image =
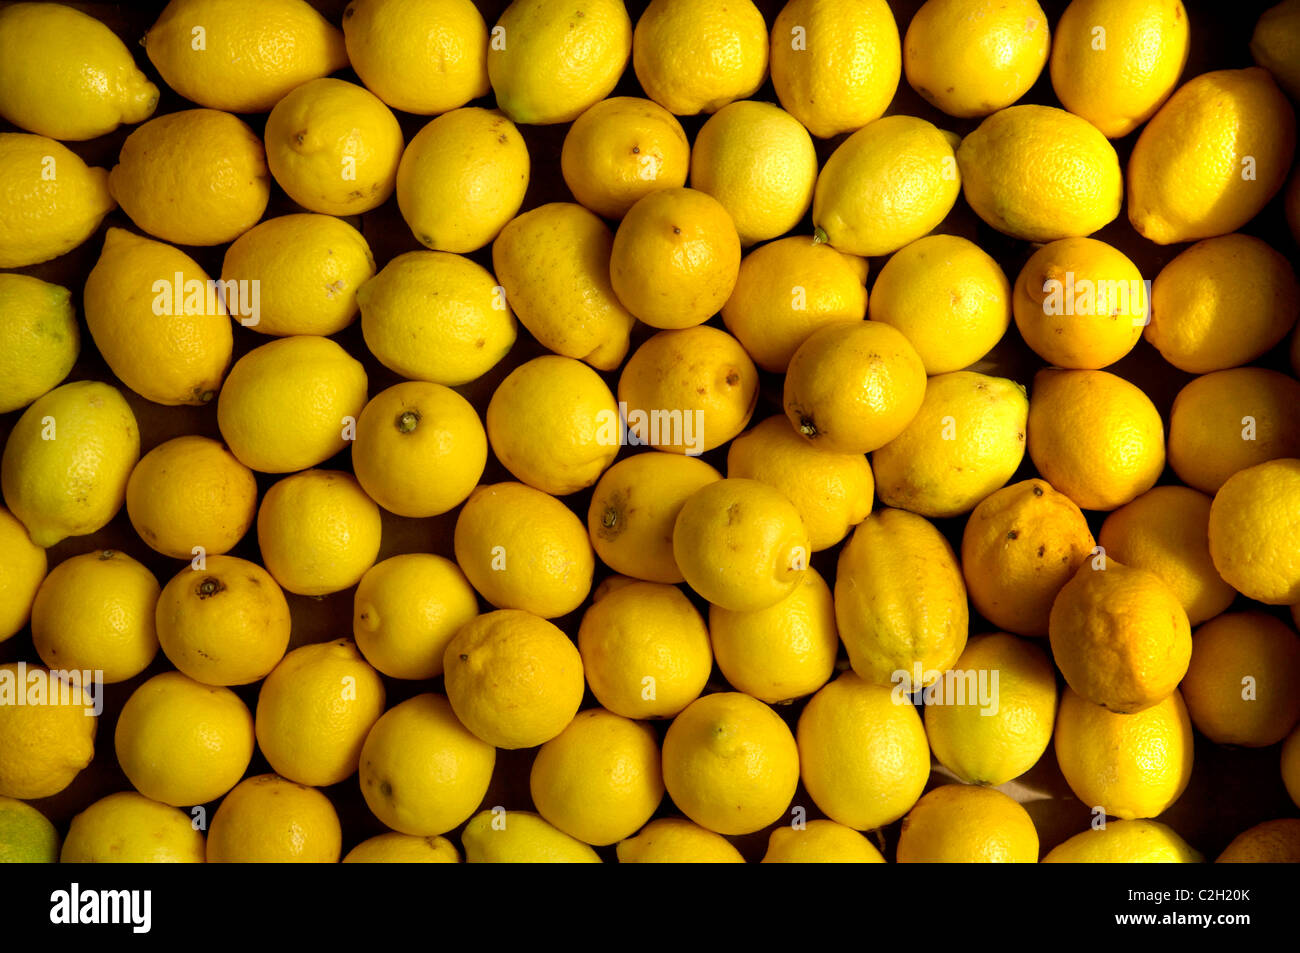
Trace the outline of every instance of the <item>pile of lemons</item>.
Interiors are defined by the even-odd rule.
[[[764,13],[747,0],[518,0],[490,24],[471,0],[352,0],[335,25],[302,0],[171,0],[142,38],[139,64],[116,32],[59,3],[16,3],[0,9],[0,118],[0,239],[0,413],[5,413],[0,520],[0,711],[0,860],[268,861],[743,861],[885,861],[1039,861],[1039,831],[1008,786],[1053,751],[1062,776],[1095,823],[1047,852],[1047,861],[1199,861],[1203,854],[1159,818],[1189,786],[1196,733],[1221,746],[1278,747],[1281,785],[1300,806],[1300,292],[1291,262],[1252,225],[1279,206],[1300,241],[1294,97],[1300,96],[1300,0],[1285,0],[1259,18],[1250,49],[1257,66],[1182,75],[1197,27],[1179,0],[1073,0],[1053,25],[1035,0],[927,0],[907,18],[883,0],[793,0]],[[62,793],[96,757],[97,716],[76,700],[17,696],[76,671],[131,685],[97,757],[113,759],[131,788],[76,806],[59,830],[31,804]],[[1300,860],[1300,816],[1238,830],[1220,860]],[[345,839],[332,786],[358,787],[378,837]],[[116,520],[168,568],[163,577],[97,535]],[[1140,341],[1173,403],[1129,380]],[[1162,267],[1150,275],[1099,232],[1157,250]],[[111,169],[87,164],[67,143],[121,143]],[[303,638],[313,597],[329,607],[331,639]],[[78,288],[49,282],[70,252],[91,267]],[[422,526],[431,546],[396,545],[395,527]],[[1020,338],[1032,360],[1013,370],[997,357]],[[955,234],[959,201],[982,225]],[[528,794],[501,775],[525,764]],[[525,128],[564,125],[562,143]]]

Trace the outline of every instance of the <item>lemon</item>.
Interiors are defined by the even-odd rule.
[[[860,129],[883,114],[893,98],[900,79],[902,60],[897,24],[886,0],[866,0],[862,2],[839,0],[789,0],[777,15],[771,33],[771,76],[779,102],[815,136],[825,139]]]
[[[460,856],[455,846],[444,837],[420,837],[392,832],[367,839],[356,846],[343,857],[342,863],[460,863]]]
[[[339,471],[312,469],[284,478],[272,486],[264,495],[257,517],[257,536],[264,564],[272,576],[285,590],[301,595],[318,596],[340,591],[356,585],[367,570],[375,563],[380,548],[381,518],[379,509],[352,475]]]
[[[667,817],[651,821],[635,836],[621,841],[616,848],[619,863],[745,863],[743,856],[727,839],[684,818]]]
[[[1295,0],[1284,0],[1262,13],[1255,25],[1250,42],[1250,49],[1255,62],[1268,70],[1279,84],[1294,98],[1300,98],[1300,69],[1296,64],[1300,55],[1300,5]]]
[[[934,230],[946,217],[956,201],[963,183],[949,136],[928,122],[913,116],[897,115],[876,119],[844,140],[828,158],[817,179],[811,212],[817,238],[846,253],[862,256],[887,255]]]
[[[676,520],[673,535],[674,556],[687,584],[709,602],[733,611],[756,611],[775,605],[794,590],[808,565],[810,542],[798,510],[778,489],[754,479],[730,478],[708,483],[685,500]]]
[[[55,863],[59,861],[60,841],[57,829],[41,812],[20,800],[0,796],[0,863]]]
[[[658,740],[650,727],[599,708],[583,711],[557,736],[540,747],[530,772],[530,788],[532,799],[542,817],[566,833],[590,845],[607,845],[631,836],[645,824],[657,808],[664,794]]]
[[[280,662],[288,646],[291,628],[290,610],[282,591],[270,574],[257,564],[236,557],[216,555],[207,558],[204,569],[185,568],[168,582],[157,601],[157,639],[171,663],[192,679],[210,685],[243,685],[263,679]]]
[[[1012,300],[1016,325],[1027,344],[1048,363],[1061,368],[1098,369],[1114,363],[1130,352],[1144,332],[1150,313],[1146,288],[1139,270],[1127,256],[1109,244],[1090,238],[1071,238],[1055,241],[1037,250],[1024,265],[1017,279]]]
[[[909,702],[895,703],[892,689],[867,683],[850,670],[821,689],[806,705],[798,721],[797,734],[803,785],[819,809],[832,820],[857,830],[877,829],[902,817],[920,797],[930,773],[929,751],[921,718]]]
[[[257,487],[254,475],[217,441],[197,435],[186,435],[164,442],[145,454],[133,470],[127,485],[126,508],[134,530],[151,548],[172,558],[191,559],[198,549],[209,555],[220,555],[232,549],[245,535],[252,524],[257,510]]]
[[[1057,706],[1056,674],[1048,655],[1036,645],[1003,632],[972,637],[952,668],[963,678],[956,686],[957,697],[945,697],[925,706],[925,724],[930,745],[938,761],[964,783],[997,786],[1019,777],[1036,765],[1051,741]],[[979,691],[981,678],[989,688],[983,698]]]
[[[246,124],[231,114],[211,109],[193,109],[171,113],[152,119],[132,132],[123,144],[119,159],[109,174],[109,188],[115,200],[136,225],[151,235],[176,244],[205,246],[230,242],[258,223],[269,201],[270,181],[262,142]]]
[[[194,827],[190,816],[174,807],[157,802],[134,792],[117,792],[95,801],[73,818],[59,858],[61,863],[204,863],[206,848],[204,835]]]
[[[86,140],[107,134],[123,123],[137,123],[149,117],[157,106],[160,92],[136,66],[126,46],[108,27],[90,15],[61,4],[17,2],[0,13],[0,117],[21,128],[59,140]]]
[[[119,766],[133,786],[144,796],[177,807],[200,805],[221,797],[239,781],[251,760],[255,744],[253,716],[237,695],[227,688],[201,684],[178,672],[165,672],[148,679],[132,693],[121,710],[115,729],[115,749]]]
[[[560,355],[580,359],[601,370],[612,370],[621,364],[629,346],[629,335],[635,319],[618,299],[610,280],[610,257],[615,236],[594,214],[573,203],[549,203],[516,217],[502,230],[492,249],[493,267],[519,320],[544,347]]]
[[[789,728],[771,708],[747,695],[730,692],[704,696],[688,705],[671,723],[663,741],[663,780],[670,798],[689,818],[705,828],[724,835],[753,833],[781,818],[789,805],[799,780],[799,751]]]
[[[1293,605],[1300,602],[1300,513],[1294,504],[1300,491],[1300,459],[1288,458],[1270,461],[1242,470],[1230,477],[1216,493],[1211,507],[1208,528],[1210,553],[1218,573],[1231,586],[1249,598],[1272,605]]]
[[[739,613],[714,606],[709,607],[709,629],[713,651],[723,676],[734,688],[767,703],[776,704],[814,693],[829,681],[834,671],[839,644],[831,589],[817,571],[809,567],[791,593],[770,608]]]
[[[93,758],[97,721],[89,691],[83,693],[73,683],[38,666],[21,663],[0,664],[0,681],[11,700],[0,706],[0,796],[31,800],[49,797],[65,789]]]
[[[547,619],[567,614],[581,605],[590,591],[594,569],[594,554],[584,526],[575,514],[556,498],[520,483],[482,484],[471,493],[457,519],[454,534],[455,559],[473,586],[490,604],[501,609],[522,609]]]
[[[342,34],[304,0],[171,0],[140,43],[168,86],[188,99],[204,106],[240,113],[266,112],[287,93],[307,81],[347,67],[348,58]]]
[[[0,482],[6,507],[24,524],[34,544],[45,549],[68,537],[94,533],[106,526],[123,506],[129,474],[139,458],[139,431],[134,414],[120,392],[108,384],[92,381],[80,381],[59,386],[30,404],[10,430],[0,465]]]
[[[523,811],[506,811],[500,807],[474,815],[461,834],[467,863],[601,863],[601,859],[591,847],[557,829],[538,815]]]
[[[1300,728],[1291,732],[1282,745],[1281,754],[1281,772],[1284,785],[1293,802],[1300,806]]]
[[[352,452],[354,474],[369,496],[391,512],[410,517],[425,517],[443,513],[462,503],[478,483],[487,459],[487,438],[476,411],[463,397],[443,385],[411,380],[386,389],[369,401],[358,418]]]
[[[1049,618],[1049,633],[1054,660],[1072,689],[1090,702],[1114,712],[1129,714],[1143,711],[1167,698],[1186,674],[1193,647],[1187,615],[1174,592],[1153,572],[1124,565],[1109,557],[1101,568],[1087,563],[1058,593]]]
[[[63,381],[71,370],[80,352],[80,336],[68,288],[16,273],[2,273],[0,277],[0,311],[5,317],[4,327],[0,329],[0,414],[22,408]]]
[[[631,55],[633,27],[621,0],[589,0],[576,10],[563,0],[512,0],[493,29],[494,42],[488,47],[487,70],[499,107],[516,122],[534,124],[568,123],[613,91]]]
[[[648,97],[678,116],[715,112],[730,102],[751,96],[765,80],[768,62],[768,35],[763,16],[750,0],[651,0],[635,26],[632,55],[635,74]]]
[[[1193,732],[1187,709],[1177,690],[1152,707],[1135,714],[1118,714],[1088,701],[1067,687],[1063,694],[1054,734],[1056,759],[1068,785],[1083,804],[1123,820],[1157,817],[1179,798],[1186,786],[1192,770]]]
[[[207,841],[206,858],[210,863],[338,863],[341,852],[342,833],[338,816],[329,799],[319,791],[284,779],[274,774],[262,774],[245,779],[228,793],[213,816]]]
[[[1286,336],[1300,315],[1300,285],[1289,261],[1261,239],[1241,233],[1202,240],[1179,254],[1159,272],[1152,287],[1152,319],[1144,335],[1169,363],[1185,371],[1200,374],[1248,363],[1263,355]]]
[[[1083,509],[1114,510],[1152,488],[1165,464],[1164,424],[1149,397],[1135,385],[1109,372],[1097,370],[1065,370],[1046,368],[1035,374],[1029,408],[1029,455],[1043,478]]]
[[[440,115],[421,129],[407,144],[397,171],[396,192],[400,213],[419,242],[430,249],[459,253],[473,252],[492,241],[520,208],[529,183],[530,167],[528,150],[516,126],[503,113],[466,106]]]
[[[784,374],[795,351],[812,332],[832,323],[860,321],[866,315],[867,294],[850,258],[804,236],[791,236],[760,246],[742,259],[734,290],[721,309],[723,321],[758,366],[767,371]]]
[[[762,863],[886,863],[880,852],[862,833],[830,820],[812,820],[802,827],[779,826],[772,831]]]
[[[323,787],[341,782],[357,771],[365,738],[384,710],[385,690],[379,674],[367,664],[352,641],[338,638],[329,642],[301,646],[284,657],[263,681],[256,705],[255,730],[259,747],[276,773],[300,784]]]
[[[920,409],[899,435],[873,453],[872,463],[880,502],[930,517],[948,517],[967,512],[1009,481],[1023,460],[1029,404],[1023,386],[1012,380],[962,370],[936,376],[928,380]]]
[[[606,593],[585,611],[576,638],[588,685],[599,704],[614,713],[632,719],[674,717],[701,694],[709,678],[713,660],[709,631],[697,610],[677,587],[659,583],[632,581]]]
[[[1205,858],[1172,829],[1161,823],[1146,819],[1110,820],[1103,828],[1091,827],[1056,846],[1042,858],[1042,863],[1201,863]]]
[[[400,833],[423,837],[437,836],[458,826],[474,813],[487,791],[495,763],[496,750],[470,733],[457,719],[445,697],[427,692],[395,705],[381,716],[365,738],[360,761],[360,786],[367,805],[382,822]]]
[[[1215,743],[1259,748],[1275,744],[1286,738],[1300,717],[1300,640],[1284,623],[1259,611],[1220,614],[1197,630],[1194,638],[1191,663],[1180,688],[1195,727]]]
[[[768,418],[731,442],[727,458],[727,476],[758,480],[777,488],[793,503],[807,529],[810,549],[817,552],[826,549],[842,540],[871,510],[874,488],[872,471],[863,454],[844,454],[818,448],[800,437],[783,415],[778,414]]]
[[[500,610],[479,616],[462,626],[443,652],[447,696],[458,718],[479,738],[499,748],[509,749],[533,747],[555,738],[573,720],[583,697],[583,662],[576,647],[562,631],[549,622],[523,610]]]
[[[881,270],[871,291],[868,314],[872,320],[893,326],[904,334],[922,359],[927,374],[934,375],[967,368],[985,356],[1003,336],[1012,319],[1012,288],[998,263],[974,243],[958,236],[929,234],[895,251]]]
[[[1156,487],[1110,514],[1101,527],[1098,541],[1109,556],[1127,565],[1153,572],[1166,584],[1182,604],[1192,626],[1216,616],[1227,608],[1236,596],[1234,590],[1220,578],[1211,559],[1208,546],[1208,524],[1211,505],[1211,498],[1188,487],[1163,486]]]
[[[1037,863],[1040,840],[1033,822],[1025,808],[1001,792],[986,787],[946,784],[934,789],[919,800],[903,821],[897,848],[897,863]]]
[[[345,431],[366,405],[367,376],[363,366],[334,341],[319,336],[297,335],[266,343],[245,354],[232,367],[218,398],[217,421],[222,437],[236,458],[251,469],[266,473],[286,473],[317,466],[346,447]]]
[[[619,300],[630,313],[654,328],[679,329],[697,326],[719,311],[730,295],[737,281],[741,257],[741,241],[731,215],[722,202],[702,190],[681,188],[656,190],[641,198],[625,215],[614,238],[609,265],[610,280]]]
[[[587,527],[596,555],[615,571],[639,579],[662,583],[676,583],[684,581],[672,550],[672,535],[677,515],[686,499],[705,484],[721,479],[721,473],[701,459],[676,454],[645,452],[618,461],[601,476],[594,489],[587,515]]]
[[[530,360],[514,370],[497,387],[486,409],[486,431],[496,458],[515,476],[530,486],[559,497],[593,485],[617,455],[619,411],[612,394],[596,372],[586,365],[571,358],[549,355]]]
[[[965,198],[977,215],[992,227],[1012,237],[1035,242],[1049,242],[1065,238],[1087,236],[1117,218],[1123,197],[1123,181],[1116,151],[1098,129],[1085,120],[1059,108],[1037,105],[1020,105],[997,111],[963,139],[956,153]]]
[[[347,222],[325,215],[301,213],[280,216],[262,222],[240,236],[226,251],[221,276],[223,282],[249,282],[235,287],[257,288],[256,314],[236,315],[241,324],[258,332],[275,336],[298,334],[331,335],[352,324],[358,309],[358,289],[376,273],[374,259],[365,237]]]
[[[1009,106],[1030,90],[1047,63],[1051,44],[1048,20],[1039,4],[1033,0],[996,3],[991,0],[927,0],[912,18],[903,42],[903,64],[908,83],[927,101],[949,115],[960,117],[984,116]]]
[[[1188,58],[1190,24],[1182,0],[1143,0],[1137,4],[1119,0],[1073,0],[1057,23],[1049,71],[1054,91],[1065,108],[1093,123],[1108,139],[1122,138],[1148,120],[1172,93]]]
[[[580,204],[606,219],[621,219],[637,200],[650,192],[663,188],[680,188],[686,184],[690,160],[690,144],[680,124],[672,114],[653,101],[637,97],[612,97],[598,102],[579,115],[566,133],[561,152],[561,172],[567,186]]]
[[[1128,220],[1145,238],[1162,245],[1217,236],[1235,231],[1255,216],[1282,187],[1293,156],[1295,144],[1295,117],[1288,100],[1265,69],[1253,68],[1205,72],[1181,86],[1148,122],[1133,148],[1128,167]]]
[[[375,564],[363,576],[354,595],[353,632],[357,648],[378,671],[393,678],[426,679],[442,674],[444,649],[459,628],[479,614],[476,594],[459,567],[447,558],[427,553],[410,553],[391,557]]]
[[[155,612],[161,589],[150,569],[125,554],[107,549],[73,556],[58,564],[46,577],[32,605],[32,639],[38,654],[50,668],[98,671],[106,684],[124,681],[138,675],[153,661],[159,646],[155,623]]]
[[[618,381],[617,396],[627,424],[627,443],[634,445],[650,445],[669,452],[696,455],[722,445],[740,433],[748,423],[758,400],[758,373],[752,361],[735,337],[708,325],[658,332],[639,346],[626,363]]]
[[[717,199],[732,217],[742,245],[747,246],[783,235],[798,225],[810,207],[817,174],[817,155],[810,135],[794,117],[773,104],[745,100],[724,106],[704,123],[695,140],[691,158],[691,186]]]
[[[27,624],[32,606],[47,571],[47,559],[45,550],[32,542],[25,527],[7,510],[0,507],[0,643],[13,636]]]
[[[4,184],[0,194],[0,268],[21,268],[58,257],[81,245],[96,232],[102,220],[117,204],[109,189],[107,169],[87,166],[80,157],[53,139],[22,133],[0,133],[0,179]]]
[[[898,329],[874,321],[828,325],[810,335],[792,356],[784,384],[783,400],[786,416],[799,433],[817,448],[843,453],[866,453],[880,448],[901,434],[922,406],[926,385],[926,372],[918,353]]]
[[[1284,818],[1261,823],[1239,834],[1217,858],[1215,863],[1260,863],[1269,862],[1292,863],[1300,862],[1300,819]]]

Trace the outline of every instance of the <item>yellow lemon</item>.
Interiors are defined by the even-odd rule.
[[[432,5],[419,0],[354,0],[344,8],[342,26],[349,62],[364,84],[391,108],[419,115],[439,114],[459,107],[486,94],[490,88],[487,70],[488,34],[483,17],[472,0],[447,0]]]
[[[71,557],[58,564],[46,577],[32,605],[32,640],[41,659],[52,668],[98,671],[106,683],[122,682],[139,674],[153,661],[159,645],[154,618],[161,589],[151,570],[125,554],[107,549]]]
[[[296,335],[266,343],[245,354],[232,367],[218,398],[217,421],[223,439],[241,464],[263,473],[286,473],[313,467],[346,448],[345,432],[366,405],[367,376],[363,366],[334,341],[320,336]]]
[[[377,563],[363,575],[354,596],[353,633],[358,650],[377,671],[394,678],[424,680],[442,674],[444,648],[459,629],[478,614],[477,596],[460,568],[453,561],[433,554],[411,553],[394,556]]]
[[[1001,791],[979,786],[946,784],[932,790],[919,800],[903,821],[897,848],[897,863],[1037,863],[1040,838],[1026,809]]]
[[[771,76],[779,102],[815,136],[826,139],[859,129],[882,115],[892,101],[900,79],[902,57],[897,24],[886,0],[789,0],[777,15],[771,33]]]
[[[0,688],[5,700],[0,706],[0,797],[34,800],[49,797],[63,791],[93,759],[97,719],[93,709],[101,699],[92,699],[88,690],[82,691],[75,682],[40,667],[18,662],[0,665]]]
[[[96,232],[102,220],[117,204],[109,189],[107,169],[87,166],[80,157],[55,140],[25,133],[0,133],[0,211],[0,268],[20,268],[57,258],[80,245]]]
[[[351,458],[356,477],[369,496],[390,512],[409,517],[426,517],[444,513],[464,501],[477,484],[487,460],[487,438],[476,411],[470,403],[449,387],[422,381],[408,381],[386,389],[368,402],[357,420]]]
[[[839,251],[860,256],[887,255],[934,230],[950,212],[961,190],[961,178],[949,136],[928,122],[914,116],[896,115],[876,119],[844,140],[825,163],[817,179],[811,214],[818,240],[828,242]]]
[[[743,856],[727,839],[686,819],[668,817],[652,821],[633,837],[621,841],[615,849],[619,863],[745,863]]]
[[[772,831],[762,863],[886,863],[880,852],[862,833],[830,820],[812,820],[803,827],[779,826]]]
[[[687,706],[670,725],[663,742],[663,780],[670,798],[689,818],[705,828],[724,835],[746,834],[757,831],[780,818],[789,806],[799,780],[799,752],[790,729],[771,708],[749,696],[735,692],[706,695]]]
[[[319,596],[353,587],[375,562],[379,551],[382,523],[379,509],[352,475],[339,471],[312,469],[279,480],[264,495],[257,519],[258,542],[266,569],[283,588],[298,595]]]
[[[1281,756],[1281,772],[1284,785],[1293,802],[1300,806],[1300,729],[1296,729],[1290,734],[1282,745]]]
[[[601,476],[594,489],[587,515],[588,532],[596,554],[609,567],[630,577],[662,583],[676,583],[684,581],[672,550],[672,535],[677,515],[686,499],[705,484],[721,479],[721,473],[699,458],[676,454],[643,452],[617,462]]]
[[[0,330],[0,414],[22,408],[63,381],[71,370],[80,352],[80,336],[70,293],[67,288],[17,273],[2,273],[0,277],[0,313],[5,314],[5,324]]]
[[[1193,732],[1187,709],[1177,690],[1147,710],[1132,714],[1115,713],[1088,701],[1067,687],[1062,697],[1054,733],[1055,752],[1060,769],[1071,790],[1087,807],[1124,820],[1157,817],[1179,798],[1191,775],[1193,754]]]
[[[456,561],[476,590],[492,605],[501,609],[522,609],[545,618],[555,618],[576,610],[590,592],[595,566],[594,554],[584,526],[571,510],[554,497],[520,483],[482,484],[471,493],[457,519],[453,536]]]
[[[338,863],[341,852],[342,833],[338,816],[329,799],[319,791],[284,779],[274,774],[264,774],[245,779],[227,794],[213,816],[206,847],[207,862],[215,863]]]
[[[560,355],[583,360],[601,370],[613,370],[621,364],[629,346],[629,335],[635,320],[616,296],[610,277],[610,260],[614,237],[602,221],[586,209],[571,203],[549,203],[516,217],[502,230],[492,249],[493,264],[510,305],[526,328],[546,348]]]
[[[1051,84],[1063,107],[1093,123],[1109,139],[1121,138],[1148,120],[1172,93],[1189,56],[1189,18],[1181,0],[1142,0],[1136,4],[1122,0],[1072,0],[1057,23],[1050,65]]]
[[[1096,370],[1064,370],[1047,368],[1035,374],[1029,407],[1029,455],[1042,477],[1083,509],[1114,510],[1153,487],[1165,464],[1165,445],[1162,419],[1148,396],[1135,385],[1109,372]]]
[[[797,736],[803,785],[819,809],[836,822],[857,830],[877,829],[902,817],[919,799],[930,773],[929,750],[922,721],[905,694],[895,701],[893,689],[867,683],[850,670],[821,689],[806,705],[798,721]]]
[[[487,70],[499,107],[516,122],[534,124],[568,123],[613,91],[631,55],[633,26],[621,0],[590,0],[575,12],[565,0],[512,0],[493,29],[494,42],[488,47]]]
[[[339,783],[357,771],[365,738],[384,711],[385,689],[380,675],[365,662],[354,643],[344,638],[301,646],[285,656],[263,681],[256,704],[255,729],[258,745],[274,771],[299,784],[324,787]]]
[[[59,861],[60,837],[56,828],[41,812],[20,800],[0,796],[0,864],[15,863],[55,863]]]
[[[457,719],[445,697],[426,692],[396,705],[382,715],[365,738],[360,761],[360,787],[367,805],[379,820],[399,833],[423,837],[437,836],[458,826],[473,814],[487,792],[495,764],[496,750],[470,733]]]
[[[206,849],[204,834],[193,826],[192,818],[182,810],[153,800],[132,791],[111,794],[92,803],[73,818],[59,858],[61,863],[204,863]]]
[[[305,0],[171,0],[140,43],[168,86],[199,105],[240,113],[266,112],[287,93],[307,81],[347,67],[348,58],[342,34]]]
[[[561,151],[561,172],[567,186],[580,204],[604,218],[620,220],[637,200],[650,192],[664,188],[680,188],[686,184],[690,159],[690,144],[680,124],[672,114],[653,101],[636,97],[614,97],[600,101],[583,112],[569,127]]]
[[[32,606],[47,571],[46,551],[32,542],[25,527],[7,510],[0,507],[0,643],[13,636],[27,624]]]
[[[996,3],[992,0],[927,0],[912,18],[903,42],[903,64],[908,82],[923,98],[950,116],[965,117],[984,116],[1009,106],[1029,91],[1047,63],[1051,43],[1048,19],[1036,0]]]
[[[601,859],[591,847],[557,829],[538,815],[523,811],[506,811],[500,807],[474,815],[461,834],[467,863],[601,863]]]
[[[1239,834],[1217,858],[1215,863],[1300,863],[1300,819],[1284,818],[1261,823]]]
[[[1127,171],[1128,217],[1134,228],[1147,239],[1162,245],[1217,236],[1235,231],[1255,216],[1283,186],[1295,150],[1295,117],[1291,106],[1266,69],[1253,68],[1205,72],[1178,88],[1146,125],[1133,148]]]
[[[592,486],[613,461],[619,449],[619,412],[612,393],[596,372],[578,360],[548,354],[526,362],[506,376],[494,392],[486,410],[486,429],[494,454],[506,469],[526,484],[558,497]]]
[[[678,116],[715,112],[728,103],[751,96],[765,80],[768,62],[768,35],[763,15],[750,0],[651,0],[635,26],[632,57],[635,74],[648,97]]]
[[[500,610],[479,616],[462,626],[444,650],[444,667],[447,696],[458,718],[478,737],[499,748],[509,749],[535,747],[558,736],[576,715],[584,692],[582,659],[572,641],[552,623],[522,610]]]
[[[587,681],[598,703],[616,714],[635,719],[672,717],[701,695],[711,673],[713,660],[709,631],[699,613],[679,588],[661,583],[631,581],[602,595],[584,614],[578,630],[577,642]]]
[[[955,235],[929,235],[910,243],[893,254],[881,270],[871,291],[869,315],[872,320],[893,326],[904,334],[922,359],[927,374],[934,375],[967,368],[985,356],[1003,336],[1012,319],[1012,288],[998,263],[973,242]]]
[[[67,537],[93,534],[108,524],[122,507],[130,474],[139,457],[139,432],[135,416],[120,392],[108,384],[92,381],[80,381],[59,386],[30,404],[10,430],[0,463],[0,485],[7,508],[24,524],[34,544],[45,549]]]
[[[1255,62],[1272,73],[1276,81],[1294,98],[1300,98],[1300,67],[1296,66],[1300,58],[1300,5],[1294,0],[1283,0],[1260,15],[1251,37],[1250,49]]]
[[[1294,503],[1300,496],[1300,459],[1287,458],[1270,461],[1240,471],[1229,478],[1217,492],[1211,506],[1208,529],[1210,553],[1219,575],[1239,592],[1252,599],[1272,605],[1293,605],[1300,602],[1300,512]]]
[[[799,433],[817,448],[843,453],[866,453],[880,448],[901,434],[921,407],[926,389],[926,372],[918,353],[899,330],[875,321],[834,324],[812,333],[792,356],[784,384],[783,400],[786,416]]]
[[[530,772],[530,793],[540,815],[561,830],[586,843],[601,846],[627,838],[640,829],[656,810],[664,794],[658,741],[651,727],[598,708],[580,712],[563,732],[540,747]]]
[[[627,442],[632,445],[650,445],[669,452],[696,455],[726,443],[742,431],[751,418],[758,399],[758,373],[752,361],[735,337],[710,326],[698,326],[676,330],[661,331],[648,339],[630,356],[618,380],[617,396],[627,424]]]
[[[367,839],[356,846],[343,857],[342,863],[460,863],[460,855],[452,842],[443,837],[420,837],[392,832]]]
[[[859,321],[867,314],[867,292],[848,257],[805,236],[794,236],[773,241],[756,249],[742,259],[735,287],[721,309],[724,323],[761,369],[784,374],[795,351],[812,332],[828,324]]]
[[[1146,819],[1111,820],[1102,828],[1091,827],[1056,846],[1042,858],[1042,863],[1201,863],[1205,858],[1172,829],[1161,823]]]
[[[1038,105],[1019,105],[995,112],[963,139],[956,153],[965,198],[979,217],[995,229],[1015,238],[1041,243],[1089,235],[1117,218],[1123,197],[1122,176],[1116,151],[1097,128],[1078,116],[1058,108]]]
[[[530,164],[527,146],[515,125],[500,112],[466,106],[438,116],[419,131],[407,144],[397,171],[396,190],[399,211],[418,241],[430,249],[459,253],[473,252],[492,241],[520,208],[529,182]]]
[[[117,720],[114,743],[119,766],[133,786],[144,796],[177,807],[201,805],[225,795],[240,780],[251,759],[255,743],[253,717],[243,702],[228,688],[201,684],[179,672],[163,672],[140,685],[126,701]]]

